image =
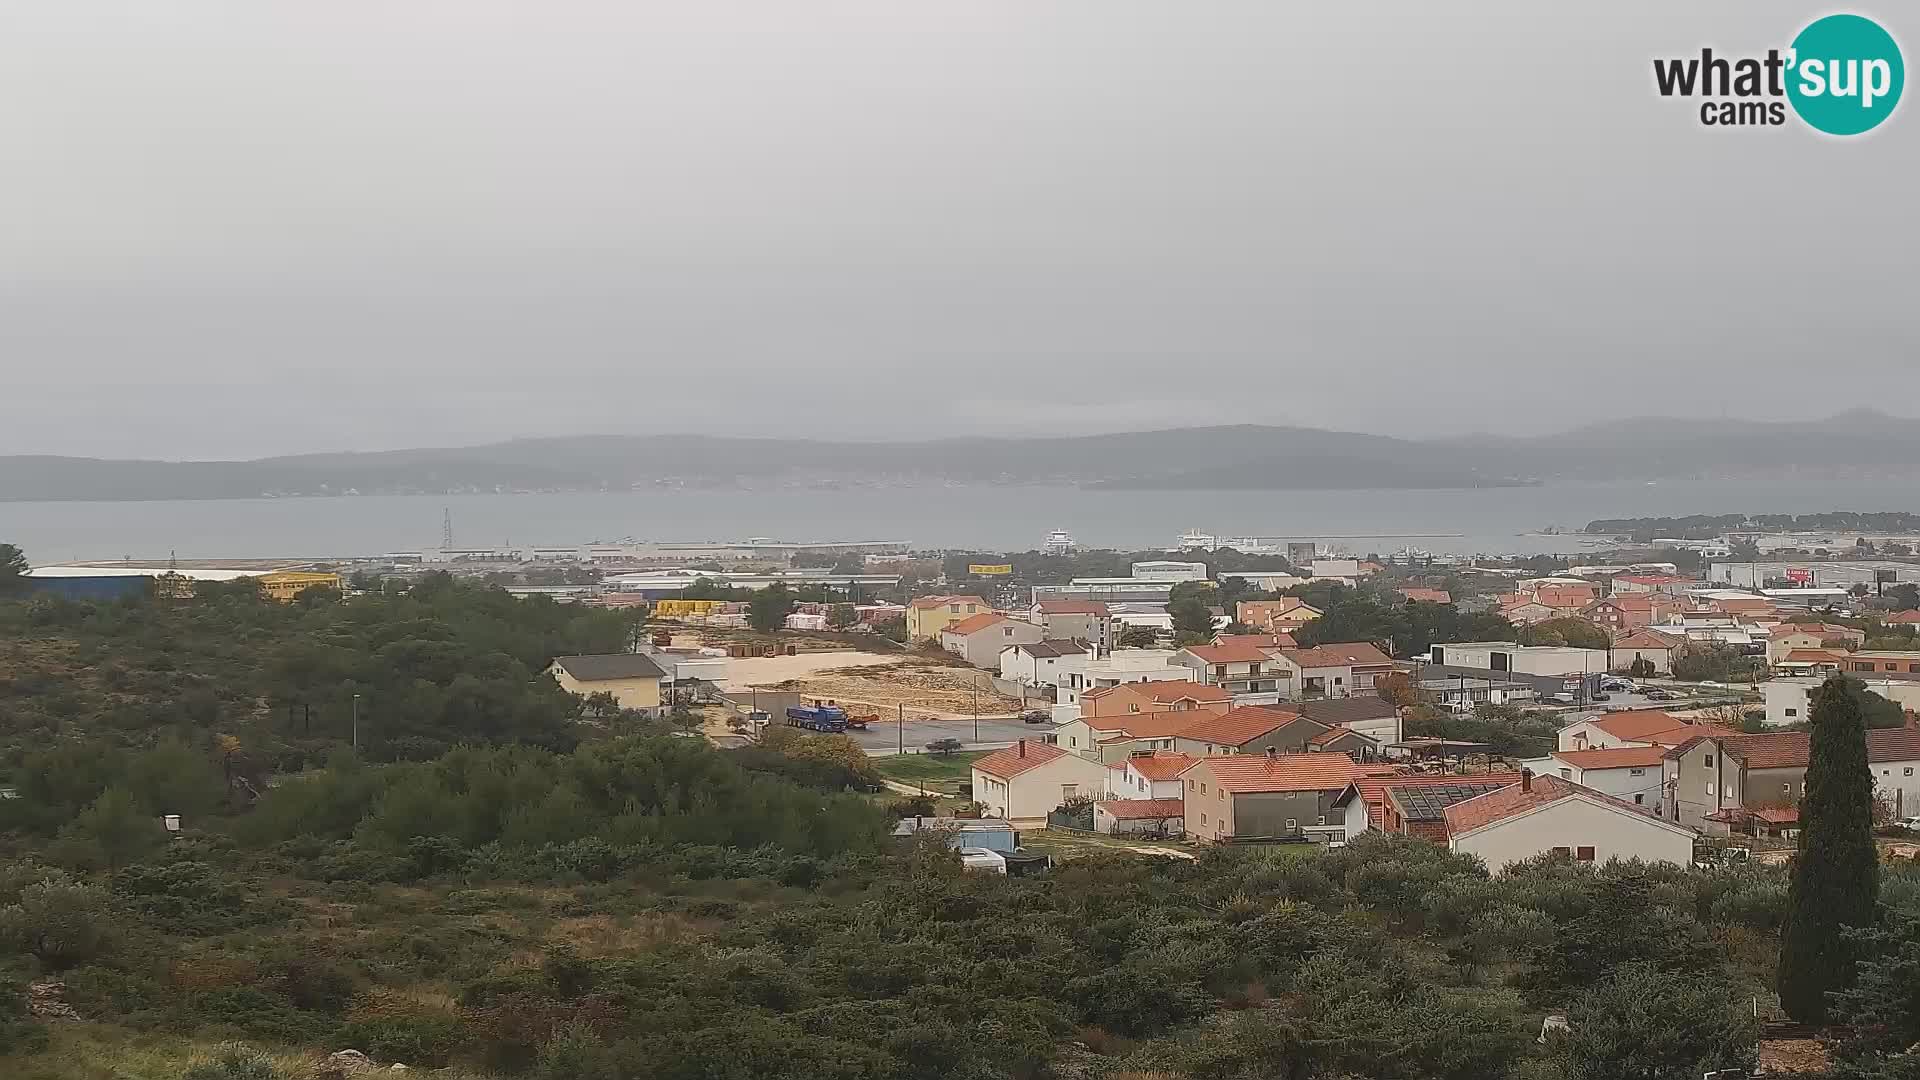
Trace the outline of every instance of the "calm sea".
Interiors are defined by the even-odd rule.
[[[909,488],[869,491],[715,492],[358,497],[200,501],[0,503],[0,540],[20,545],[34,562],[120,558],[312,558],[358,556],[438,546],[443,512],[451,512],[457,545],[570,544],[599,540],[728,541],[758,536],[801,541],[898,539],[922,548],[1032,549],[1053,529],[1069,529],[1083,545],[1131,549],[1171,546],[1189,528],[1221,535],[1325,540],[1358,553],[1416,548],[1449,553],[1569,553],[1584,550],[1579,537],[1539,535],[1550,526],[1576,530],[1594,518],[1712,513],[1807,513],[1840,510],[1920,510],[1920,474],[1911,479],[1793,484],[1747,480],[1669,482],[1452,491],[1170,492],[1097,492],[1068,488]]]

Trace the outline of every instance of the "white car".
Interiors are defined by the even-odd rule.
[[[1901,827],[1911,832],[1920,832],[1920,815],[1915,815],[1900,820],[1896,823]]]

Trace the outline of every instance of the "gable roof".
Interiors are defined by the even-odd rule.
[[[1383,790],[1384,797],[1397,806],[1403,818],[1415,822],[1445,822],[1445,811],[1449,806],[1514,785],[1518,778],[1509,774],[1489,774],[1484,776],[1462,776],[1450,778],[1425,778],[1419,782],[1390,785]]]
[[[1357,740],[1364,745],[1377,745],[1377,740],[1354,729],[1342,727],[1327,727],[1309,739],[1308,746],[1326,747],[1347,739]],[[1301,718],[1302,722],[1313,723],[1317,722]]]
[[[1129,800],[1107,800],[1095,804],[1113,817],[1119,820],[1182,817],[1184,813],[1184,800],[1180,798]]]
[[[1056,657],[1088,654],[1092,647],[1089,643],[1079,639],[1050,639],[1039,642],[1012,645],[1007,647],[1024,652],[1035,657]]]
[[[1409,602],[1417,601],[1447,604],[1453,602],[1450,594],[1445,590],[1414,587],[1402,587],[1395,591]]]
[[[1920,623],[1920,610],[1908,610],[1895,613],[1884,620],[1888,624],[1899,624]]]
[[[1613,644],[1612,648],[1629,649],[1672,649],[1681,645],[1680,641],[1649,629],[1639,628],[1620,637]]]
[[[646,678],[661,679],[666,673],[650,657],[640,654],[592,654],[555,657],[552,663],[566,671],[575,681],[586,682]]]
[[[1132,755],[1121,764],[1123,768],[1131,768],[1149,780],[1156,781],[1174,780],[1197,760],[1193,755],[1179,752],[1157,750],[1150,753]]]
[[[1009,779],[1068,756],[1069,752],[1054,745],[1034,741],[1022,740],[1014,746],[994,751],[973,762],[972,769],[1003,779]]]
[[[1213,756],[1200,758],[1186,772],[1208,768],[1221,789],[1237,794],[1343,789],[1357,777],[1391,769],[1383,766],[1359,766],[1340,754],[1252,754],[1247,755]]]
[[[1344,642],[1325,644],[1311,648],[1280,651],[1292,662],[1302,669],[1391,664],[1391,658],[1370,642]]]
[[[1279,632],[1272,633],[1237,634],[1221,634],[1216,636],[1213,645],[1220,646],[1247,644],[1269,649],[1297,648],[1297,643],[1290,633]]]
[[[1119,732],[1121,737],[1096,739],[1101,742],[1121,742],[1133,739],[1166,738],[1183,734],[1198,716],[1207,715],[1191,710],[1162,710],[1158,711],[1082,718],[1092,733]]]
[[[1186,680],[1150,680],[1103,688],[1083,694],[1083,698],[1116,691],[1130,691],[1156,704],[1168,704],[1189,699],[1199,702],[1231,701],[1231,692],[1221,687],[1207,685]]]
[[[945,627],[941,633],[962,636],[967,636],[989,628],[999,623],[1007,621],[1005,616],[991,612],[984,612],[966,618]]]
[[[1695,736],[1732,733],[1730,729],[1713,725],[1691,725],[1663,710],[1622,710],[1603,714],[1589,720],[1594,726],[1616,738],[1626,741],[1654,743],[1662,745],[1677,745]]]
[[[1274,707],[1247,706],[1233,709],[1223,714],[1207,714],[1194,718],[1184,731],[1180,732],[1181,737],[1223,745],[1240,746],[1300,719],[1297,714]]]
[[[1518,781],[1519,775],[1513,771],[1440,778],[1429,775],[1408,773],[1389,775],[1358,776],[1332,803],[1336,808],[1346,806],[1355,798],[1362,799],[1367,808],[1370,827],[1383,827],[1386,793],[1390,788],[1411,785],[1483,784],[1502,787]]]
[[[1327,725],[1342,726],[1357,722],[1390,719],[1398,715],[1398,710],[1391,702],[1381,697],[1368,695],[1339,698],[1326,698],[1287,702],[1285,710]]]
[[[1819,648],[1793,648],[1783,658],[1781,663],[1831,663],[1836,664],[1845,658],[1845,654]]]
[[[1054,614],[1084,614],[1104,616],[1109,615],[1109,609],[1105,602],[1071,599],[1041,600],[1034,605],[1034,610],[1043,615]]]
[[[1667,748],[1660,745],[1572,751],[1555,751],[1551,757],[1583,770],[1593,769],[1597,770],[1634,767],[1641,768],[1660,765],[1667,755]]]
[[[1521,782],[1445,807],[1444,815],[1449,834],[1455,838],[1570,798],[1580,798],[1619,810],[1651,825],[1692,836],[1694,831],[1649,815],[1638,807],[1593,789],[1553,776],[1534,776],[1529,784]]]
[[[1920,728],[1910,726],[1898,728],[1868,730],[1867,739],[1870,762],[1905,761],[1920,761]]]

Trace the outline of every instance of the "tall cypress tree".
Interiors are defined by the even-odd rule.
[[[1842,936],[1842,928],[1867,926],[1875,922],[1878,887],[1878,857],[1872,834],[1872,778],[1867,759],[1863,686],[1856,681],[1835,674],[1816,690],[1811,707],[1810,758],[1800,810],[1800,832],[1776,982],[1785,1011],[1797,1022],[1825,1024],[1828,992],[1846,987],[1852,980],[1854,956]]]

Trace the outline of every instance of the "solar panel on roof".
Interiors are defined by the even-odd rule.
[[[1509,786],[1512,781],[1468,781],[1464,780],[1412,786],[1398,786],[1390,789],[1391,795],[1404,809],[1406,818],[1415,821],[1439,820],[1443,818],[1445,808],[1456,803]]]

